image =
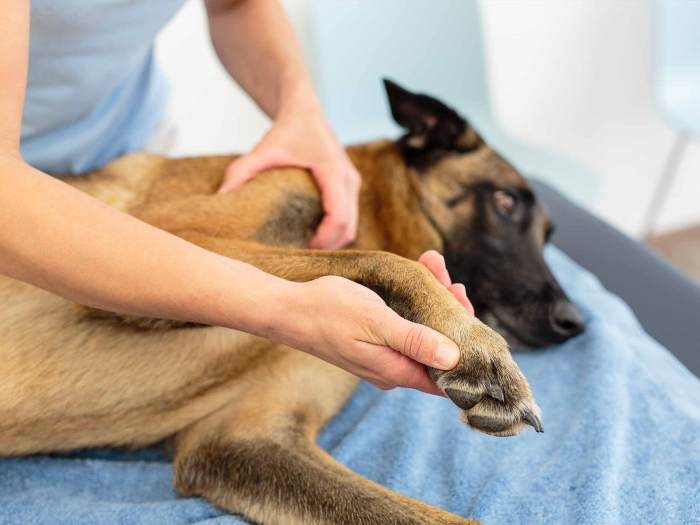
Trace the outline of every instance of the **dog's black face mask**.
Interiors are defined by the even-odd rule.
[[[478,317],[504,335],[513,346],[543,346],[561,342],[580,333],[584,329],[582,316],[569,300],[552,274],[543,257],[543,249],[552,231],[552,226],[545,211],[520,175],[499,155],[488,147],[472,127],[452,109],[430,97],[409,92],[390,81],[384,81],[394,119],[408,132],[397,142],[404,160],[416,173],[425,212],[442,237],[448,270],[455,281],[465,283]]]

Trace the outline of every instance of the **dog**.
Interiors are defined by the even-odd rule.
[[[348,278],[377,292],[388,305],[405,318],[432,327],[456,341],[462,353],[459,365],[451,371],[428,369],[433,380],[459,408],[464,424],[492,435],[514,435],[530,425],[541,431],[540,414],[527,381],[513,361],[505,338],[513,345],[538,346],[562,342],[582,331],[583,321],[549,270],[541,252],[552,230],[547,214],[516,170],[489,146],[463,117],[440,101],[385,81],[391,112],[406,133],[399,139],[372,142],[346,150],[363,177],[358,238],[348,250],[314,250],[304,249],[323,215],[319,192],[309,173],[299,169],[273,169],[230,194],[215,193],[232,156],[172,159],[146,154],[130,154],[89,175],[65,181],[106,203],[209,250],[253,264],[267,272],[291,280],[306,281],[330,275]],[[79,306],[27,284],[2,277],[0,281],[0,455],[12,456],[99,446],[143,446],[165,441],[173,446],[174,484],[178,494],[203,497],[216,506],[262,524],[381,524],[412,525],[477,523],[390,491],[348,470],[315,445],[318,430],[343,406],[359,380],[349,373],[303,353],[251,335],[224,328],[114,314]],[[415,258],[428,249],[444,252],[449,273],[458,281],[468,283],[476,314],[504,336],[471,315]]]

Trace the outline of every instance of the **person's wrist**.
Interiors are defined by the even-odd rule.
[[[332,322],[347,316],[339,316],[337,301],[329,297],[329,287],[336,288],[339,282],[328,279],[341,280],[341,277],[327,276],[304,282],[290,282],[280,292],[274,311],[269,312],[265,337],[275,342],[280,343],[318,358],[334,363],[338,351],[333,341],[340,337],[337,326]]]
[[[319,301],[318,291],[314,280],[305,282],[295,282],[287,281],[288,285],[278,292],[274,310],[269,312],[268,319],[266,323],[266,337],[276,342],[282,343],[299,350],[316,355],[313,348],[315,339],[318,335]]]
[[[300,283],[286,280],[266,273],[248,263],[215,255],[216,264],[212,266],[196,287],[191,303],[192,310],[199,313],[195,321],[242,331],[279,342],[285,342],[289,315],[289,310],[294,308],[296,290]]]
[[[276,121],[289,116],[302,115],[306,118],[323,115],[320,102],[308,77],[304,72],[290,72],[284,76],[284,80],[280,84],[277,103],[274,113],[271,117]]]
[[[286,344],[298,348],[308,330],[307,304],[305,300],[306,288],[303,283],[294,282],[272,276],[263,287],[258,288],[255,294],[256,312],[250,316],[250,332],[276,342]]]

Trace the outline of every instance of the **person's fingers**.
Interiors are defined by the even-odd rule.
[[[252,178],[260,171],[260,164],[257,157],[250,155],[245,155],[235,160],[228,166],[223,180],[217,191],[219,193],[225,193],[233,190],[239,187]]]
[[[468,298],[466,291],[466,287],[461,283],[456,283],[449,286],[448,288],[461,304],[473,315],[476,313],[472,304]]]
[[[319,174],[324,209],[326,213],[323,219],[310,243],[310,247],[318,247],[339,248],[353,241],[356,237],[358,217],[358,193],[359,187],[352,173],[347,173],[341,177],[334,176],[327,171],[325,175]]]
[[[325,214],[315,234],[308,245],[312,248],[339,248],[352,241],[356,235],[357,223],[357,187],[346,177],[340,177],[334,176],[327,172],[313,172],[320,187]]]
[[[334,249],[343,247],[342,238],[348,224],[348,220],[345,211],[337,211],[339,212],[326,213],[309,243],[309,248],[320,249]]]
[[[466,293],[466,287],[461,283],[451,283],[451,279],[446,267],[444,257],[435,250],[429,250],[421,255],[418,260],[430,270],[440,283],[447,287],[459,302],[474,316],[475,311]]]
[[[359,174],[353,169],[346,178],[345,183],[347,187],[348,194],[349,216],[348,227],[345,232],[345,236],[341,236],[341,242],[346,245],[354,241],[357,235],[359,219],[359,196],[361,181]]]
[[[405,371],[405,379],[397,386],[412,388],[427,393],[444,397],[445,395],[432,380],[428,374],[424,366],[418,365],[414,362],[410,364],[410,369]]]
[[[264,145],[260,145],[249,153],[238,158],[232,162],[228,166],[223,180],[217,192],[220,193],[225,193],[239,187],[252,178],[266,169],[272,168],[284,165],[286,160],[283,156],[272,148]]]
[[[369,379],[369,382],[381,389],[387,390],[398,387],[412,388],[427,393],[444,397],[445,395],[432,380],[428,374],[424,366],[403,355],[397,354],[390,348],[386,347],[384,351],[393,353],[395,357],[391,358],[391,365],[385,367],[382,371],[383,375],[379,378]]]
[[[371,330],[379,340],[394,350],[415,361],[436,368],[446,370],[454,368],[459,363],[460,353],[456,344],[444,335],[426,326],[408,321],[388,308],[386,314],[373,317]]]
[[[442,284],[448,288],[451,284],[451,279],[447,270],[444,257],[438,252],[434,250],[428,250],[419,257],[418,261],[428,268],[438,280]]]

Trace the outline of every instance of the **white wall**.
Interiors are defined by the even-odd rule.
[[[599,197],[589,204],[594,211],[629,233],[638,234],[648,205],[677,131],[668,128],[658,111],[654,96],[653,55],[653,5],[648,1],[530,1],[482,0],[481,4],[494,109],[506,130],[520,138],[568,153],[592,166],[600,179]],[[689,147],[659,225],[663,229],[700,221],[700,145],[696,142]]]
[[[173,89],[168,118],[178,128],[174,154],[178,156],[217,153],[245,152],[254,146],[270,125],[268,118],[230,78],[221,66],[215,54],[208,35],[205,9],[201,0],[188,0],[174,19],[159,36],[157,42],[158,59],[173,84]],[[282,0],[299,36],[302,46],[309,52],[307,0]]]
[[[159,62],[164,68],[173,85],[169,116],[177,128],[175,154],[179,156],[201,154],[242,152],[251,148],[269,126],[268,119],[236,84],[232,82],[219,63],[209,40],[203,3],[199,0],[189,0],[158,38],[157,51]]]
[[[632,235],[638,235],[645,212],[675,134],[657,114],[653,96],[652,45],[653,12],[648,0],[588,2],[584,0],[536,1],[481,0],[489,79],[495,111],[505,129],[520,139],[568,154],[590,165],[597,175],[599,191],[589,208]],[[250,148],[269,126],[267,119],[230,80],[219,66],[209,44],[201,1],[190,0],[159,38],[159,57],[174,84],[171,115],[178,128],[176,154],[244,151]],[[660,221],[661,230],[700,220],[700,144],[692,143],[681,165],[681,172]],[[310,0],[287,0],[285,4],[304,46],[313,69],[314,59],[308,10]]]

